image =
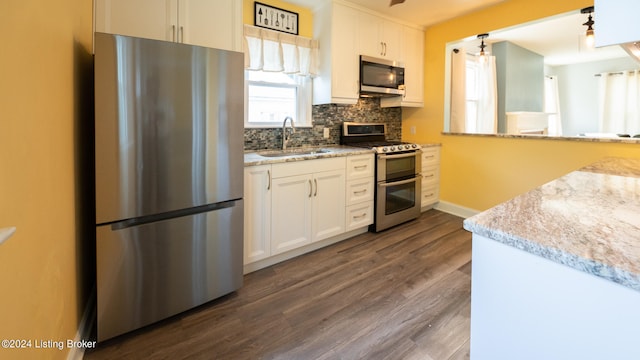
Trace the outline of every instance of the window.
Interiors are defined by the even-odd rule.
[[[294,119],[296,127],[311,127],[311,78],[276,72],[252,71],[246,70],[245,75],[246,79],[246,96],[245,127],[281,127],[285,117],[290,116]]]

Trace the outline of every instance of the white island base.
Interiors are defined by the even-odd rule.
[[[471,331],[470,355],[472,360],[498,360],[529,359],[533,360],[604,359],[640,359],[640,292],[624,286],[529,253],[474,233],[473,237],[472,264]]]

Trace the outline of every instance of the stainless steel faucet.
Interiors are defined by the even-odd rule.
[[[282,133],[283,142],[282,145],[282,150],[286,150],[287,146],[287,141],[289,140],[290,136],[291,135],[287,135],[286,130],[286,124],[287,120],[290,120],[290,122],[292,130],[291,134],[295,133],[296,129],[295,131],[294,121],[290,116],[286,116],[283,122]]]

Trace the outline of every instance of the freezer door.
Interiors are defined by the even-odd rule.
[[[101,224],[241,198],[243,190],[243,145],[244,91],[243,54],[189,45],[109,34],[95,33],[95,148],[96,170],[96,223]]]
[[[243,263],[243,201],[235,201],[235,206],[225,207],[217,210],[115,230],[116,226],[106,225],[97,227],[97,341],[102,341],[179,313],[234,291],[242,285]]]

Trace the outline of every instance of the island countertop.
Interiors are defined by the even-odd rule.
[[[465,220],[464,228],[469,231],[544,258],[640,291],[640,159],[607,158],[577,170]]]

